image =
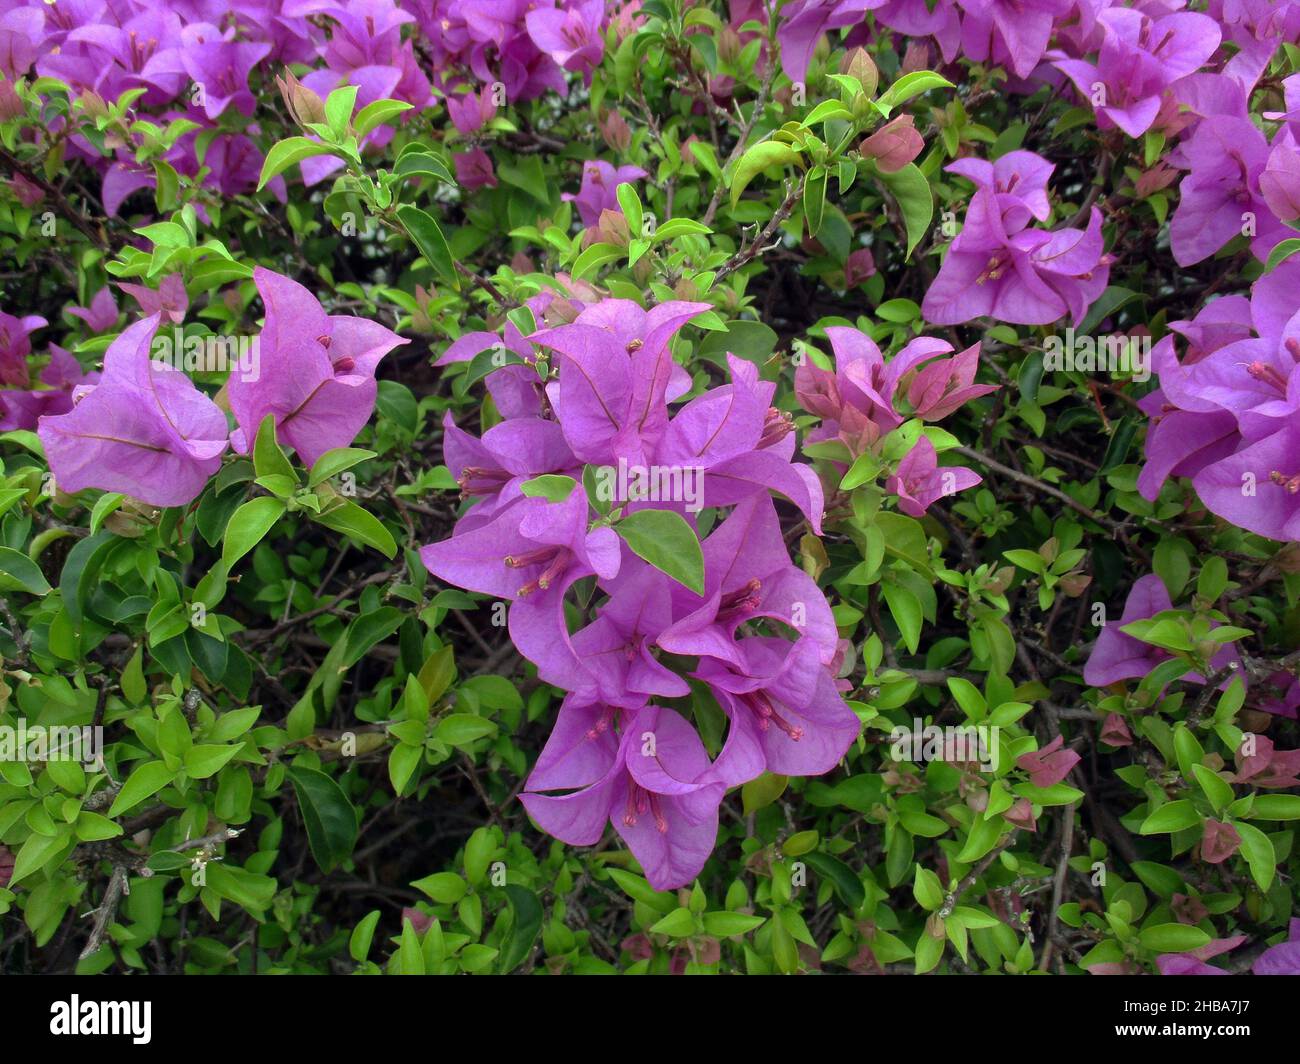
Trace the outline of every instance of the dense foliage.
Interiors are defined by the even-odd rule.
[[[1294,834],[1300,804],[1300,231],[1300,5],[1290,0],[558,0],[0,0],[0,966],[5,972],[734,973],[854,972],[1300,973]]]

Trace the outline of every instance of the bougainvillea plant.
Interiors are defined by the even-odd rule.
[[[0,0],[0,970],[11,972],[1300,974],[1295,830],[1300,803],[1300,4],[1217,0],[236,0]]]

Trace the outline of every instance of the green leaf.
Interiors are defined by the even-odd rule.
[[[404,101],[389,99],[380,99],[364,106],[356,116],[353,122],[353,129],[359,140],[378,126],[387,122],[398,115],[412,108],[411,104]]]
[[[349,627],[341,647],[340,662],[344,669],[351,668],[373,647],[396,632],[406,618],[404,611],[392,606],[382,606],[356,618]]]
[[[667,935],[676,938],[682,938],[687,937],[695,933],[695,917],[688,908],[679,907],[658,921],[649,928],[650,933]]]
[[[1231,786],[1216,773],[1202,764],[1193,764],[1192,773],[1216,812],[1220,812],[1234,800],[1234,793]],[[1300,805],[1300,798],[1295,798],[1296,802]]]
[[[308,478],[308,487],[313,488],[321,483],[358,464],[376,456],[376,452],[355,448],[345,447],[331,450],[321,455],[313,465]]]
[[[172,782],[176,774],[174,770],[170,769],[161,761],[151,761],[140,765],[131,773],[116,796],[108,811],[107,816],[113,818],[129,810],[154,795]]]
[[[437,904],[457,904],[467,893],[469,888],[465,880],[459,874],[452,872],[433,873],[411,885],[425,894]]]
[[[56,858],[71,841],[71,831],[65,826],[52,835],[34,833],[24,842],[15,855],[9,883],[10,888],[30,875],[38,871]]]
[[[504,889],[514,916],[514,925],[501,949],[499,971],[506,974],[518,968],[527,958],[541,928],[544,914],[540,901],[532,891],[514,884],[507,884]]]
[[[640,236],[643,228],[643,207],[639,196],[634,185],[630,182],[624,182],[616,187],[616,198],[627,221],[630,233],[634,236]]]
[[[809,236],[815,236],[821,227],[824,213],[827,178],[827,172],[824,166],[815,166],[808,174],[805,181],[803,201],[805,220]]]
[[[571,477],[553,474],[545,474],[526,481],[520,487],[522,494],[528,497],[542,497],[553,503],[562,502],[568,498],[576,487],[576,480]]]
[[[943,891],[938,877],[932,870],[922,868],[919,864],[915,867],[914,873],[913,896],[922,907],[928,911],[935,911],[942,905],[944,897]]]
[[[358,830],[355,809],[337,782],[323,772],[294,764],[288,768],[288,775],[297,795],[308,837],[309,847],[319,867],[328,873],[351,855],[356,842]]]
[[[355,962],[360,963],[365,961],[369,953],[377,925],[381,916],[380,910],[373,910],[358,923],[351,936],[349,943],[349,954]]]
[[[124,833],[122,826],[102,815],[93,811],[83,810],[76,817],[75,833],[78,840],[82,842],[96,842],[118,837]]]
[[[886,582],[881,584],[881,590],[893,618],[897,624],[904,642],[911,654],[917,652],[923,619],[923,608],[921,602],[914,593],[900,584],[892,582]]]
[[[40,567],[23,553],[8,546],[0,546],[0,591],[21,589],[35,596],[44,596],[50,592],[51,588]]]
[[[912,252],[930,227],[933,211],[933,198],[929,183],[920,169],[912,162],[893,173],[878,173],[878,179],[889,191],[897,203],[905,224],[907,236],[906,257],[910,257]]]
[[[616,245],[605,242],[599,242],[591,245],[582,251],[578,256],[571,269],[571,276],[576,280],[581,280],[607,263],[621,259],[625,253],[625,249]]]
[[[748,933],[760,927],[766,922],[766,918],[756,915],[724,911],[716,911],[703,914],[704,931],[710,935],[720,938],[730,937]]]
[[[844,902],[853,910],[858,909],[866,899],[865,890],[859,876],[847,864],[835,857],[821,851],[812,851],[800,858],[817,873],[832,882],[836,891]]]
[[[332,154],[333,150],[329,146],[302,136],[296,136],[276,143],[267,154],[258,183],[258,192],[273,178],[291,166],[307,158],[324,154]]]
[[[201,744],[189,748],[184,755],[184,764],[187,775],[194,779],[207,779],[214,775],[229,762],[240,749],[238,744]]]
[[[332,131],[340,140],[345,136],[348,124],[353,112],[358,91],[358,85],[343,85],[330,92],[325,102],[325,114],[327,123]]]
[[[453,746],[466,747],[478,740],[496,734],[498,727],[495,722],[471,713],[452,713],[439,722],[435,734],[439,740]]]
[[[1252,876],[1261,891],[1268,891],[1275,877],[1277,856],[1272,841],[1264,832],[1250,824],[1235,819],[1232,823],[1241,838],[1240,852],[1246,861]]]
[[[877,102],[886,115],[900,104],[917,95],[935,88],[954,88],[953,84],[937,73],[930,71],[915,71],[902,76],[882,94]]]
[[[1143,835],[1173,833],[1200,824],[1201,815],[1189,800],[1179,800],[1162,805],[1146,818],[1139,829],[1139,833]]]
[[[654,567],[697,594],[704,594],[704,561],[698,537],[680,514],[666,510],[641,510],[624,517],[614,528],[633,552]]]
[[[378,519],[355,503],[345,501],[319,514],[310,515],[313,521],[352,537],[362,543],[374,547],[390,559],[396,556],[397,546],[391,533]]]
[[[420,253],[439,277],[459,292],[460,282],[450,248],[439,225],[431,215],[410,204],[402,204],[396,210],[397,216]]]
[[[742,786],[742,802],[743,812],[747,815],[774,803],[785,790],[788,784],[788,776],[766,772]]]
[[[296,485],[297,479],[292,464],[277,443],[274,414],[267,414],[259,427],[255,441],[253,457],[255,471],[259,477],[277,476],[286,477]]]
[[[1143,948],[1162,954],[1188,952],[1202,947],[1211,941],[1210,935],[1196,926],[1176,923],[1166,923],[1147,927],[1140,932],[1139,939]]]
[[[1270,273],[1283,262],[1295,255],[1300,249],[1300,237],[1284,239],[1273,247],[1268,257],[1264,273]]]
[[[404,152],[394,166],[394,174],[400,177],[419,176],[430,176],[446,184],[455,185],[455,179],[441,158],[429,152],[417,151]]]
[[[225,532],[222,554],[222,560],[229,568],[258,544],[287,509],[285,502],[279,498],[263,496],[251,500],[241,505],[231,517]]]
[[[1300,795],[1282,794],[1256,794],[1254,801],[1249,814],[1250,818],[1275,821],[1283,821],[1300,820]]]
[[[731,179],[731,206],[734,210],[745,189],[755,176],[761,172],[770,168],[801,162],[801,154],[788,144],[769,140],[755,145],[746,151],[737,163]]]
[[[105,493],[96,502],[91,512],[90,529],[92,535],[99,531],[105,518],[121,506],[127,496],[120,493]]]

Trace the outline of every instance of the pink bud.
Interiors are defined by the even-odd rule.
[[[1230,824],[1211,819],[1207,819],[1204,825],[1204,833],[1201,846],[1201,854],[1206,863],[1219,864],[1234,854],[1240,846],[1241,840],[1235,828]]]
[[[854,288],[874,276],[877,271],[872,253],[869,248],[861,248],[851,253],[846,260],[845,269],[845,285],[846,289]]]
[[[874,159],[882,172],[891,173],[898,171],[917,157],[924,148],[924,140],[914,127],[914,119],[910,114],[896,117],[861,143],[861,152],[864,157]]]

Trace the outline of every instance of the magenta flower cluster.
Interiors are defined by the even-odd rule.
[[[526,336],[509,324],[504,335],[473,333],[448,349],[443,363],[469,360],[494,345],[518,358],[487,376],[487,385],[504,419],[476,439],[445,420],[444,457],[471,503],[449,539],[422,547],[421,558],[432,574],[453,585],[508,600],[511,639],[544,680],[569,692],[521,799],[540,827],[571,845],[595,845],[611,821],[659,890],[686,884],[698,874],[715,845],[720,801],[727,789],[763,774],[816,775],[831,770],[859,734],[859,719],[841,698],[835,678],[841,652],[832,612],[813,580],[791,562],[772,493],[791,501],[814,531],[820,531],[824,492],[810,466],[794,462],[793,422],[772,406],[775,385],[760,380],[756,365],[729,355],[730,381],[688,399],[692,381],[672,357],[669,341],[708,304],[673,302],[646,309],[616,298],[585,305],[547,293],[529,306],[547,326]],[[621,523],[653,510],[671,511],[702,540],[703,583],[694,590],[638,555],[618,532]],[[683,711],[704,690],[729,720],[726,740],[714,759]],[[619,471],[652,478],[649,483],[696,483],[701,490],[690,497],[620,487]],[[583,579],[595,582],[575,629],[565,619]],[[535,484],[565,484],[569,490],[538,494]],[[726,512],[706,529],[700,517]]]
[[[1204,261],[1241,235],[1261,262],[1294,231],[1287,225],[1300,217],[1300,75],[1284,81],[1286,111],[1264,115],[1273,125],[1269,136],[1250,120],[1248,101],[1282,43],[1300,44],[1300,7],[1285,0],[1211,0],[1205,13],[1183,10],[1185,3],[1154,0],[1124,5],[1101,0],[797,0],[781,8],[779,38],[783,70],[795,82],[806,78],[815,46],[826,32],[852,26],[845,44],[869,37],[868,11],[879,25],[909,38],[905,69],[925,69],[935,58],[997,64],[1010,71],[1009,91],[1029,94],[1046,86],[1075,95],[1080,105],[1091,109],[1100,130],[1118,130],[1130,137],[1158,134],[1168,146],[1160,162],[1138,180],[1139,196],[1157,190],[1183,174],[1170,227],[1170,251],[1181,267]],[[929,323],[956,324],[982,316],[1017,324],[1047,325],[1069,314],[1076,325],[1107,283],[1109,257],[1103,252],[1100,214],[1090,209],[1085,229],[1069,227],[1049,233],[1026,225],[1048,218],[1046,197],[1039,198],[1051,166],[1031,153],[1012,152],[993,165],[962,159],[948,168],[977,184],[962,233],[955,239],[922,307]],[[754,16],[751,4],[734,3],[733,21]],[[1022,199],[1029,211],[997,209],[1009,197]]]
[[[607,11],[603,0],[563,0],[549,5],[522,0],[244,0],[153,3],[145,0],[2,0],[0,10],[0,108],[13,99],[12,80],[30,73],[55,78],[110,103],[129,90],[143,91],[135,106],[195,124],[164,157],[171,166],[228,196],[255,190],[263,161],[257,117],[257,92],[270,84],[272,73],[297,63],[312,67],[301,83],[322,98],[342,84],[358,86],[357,107],[382,99],[398,99],[422,110],[440,101],[464,111],[461,97],[467,88],[479,106],[479,94],[498,84],[512,103],[566,90],[565,70],[589,75],[604,54],[604,27],[611,17],[630,27],[630,17]],[[132,193],[156,185],[154,168],[135,164],[133,145],[120,144],[110,159],[78,133],[67,138],[68,156],[101,172],[103,204],[111,217]],[[329,155],[304,161],[303,175],[308,184],[322,180],[343,164]],[[487,157],[478,148],[457,160],[459,168],[472,175]],[[382,126],[368,134],[365,143],[380,148],[393,137],[392,127]],[[25,182],[20,192],[39,199],[40,190]],[[55,117],[49,130],[57,135],[66,120]],[[283,197],[283,180],[277,177],[270,186]]]
[[[947,417],[967,402],[996,390],[995,386],[974,384],[979,359],[979,343],[953,356],[951,343],[926,337],[915,338],[887,362],[874,341],[856,329],[835,326],[826,329],[836,363],[833,373],[807,361],[796,370],[795,392],[805,410],[822,418],[822,424],[806,436],[807,445],[837,439],[855,458],[872,449],[888,433],[900,427],[909,416],[933,423]],[[937,451],[928,436],[920,435],[885,482],[888,491],[898,496],[899,510],[920,518],[935,501],[981,483],[981,477],[965,466],[939,466]]]
[[[1173,334],[1162,339],[1151,352],[1160,387],[1142,400],[1142,409],[1150,416],[1145,463],[1137,486],[1144,496],[1154,501],[1168,476],[1187,476],[1209,510],[1238,526],[1274,540],[1300,540],[1300,435],[1295,416],[1300,404],[1300,263],[1290,260],[1254,283],[1250,297],[1229,296],[1211,302],[1191,321],[1171,323],[1171,329],[1186,342],[1186,354],[1179,360]]]
[[[41,410],[36,428],[58,487],[67,493],[92,488],[124,493],[155,506],[186,505],[196,498],[219,468],[228,446],[247,454],[265,417],[273,416],[279,441],[294,448],[303,462],[309,466],[327,451],[350,444],[373,412],[377,390],[375,371],[380,360],[395,347],[409,342],[379,324],[356,317],[326,315],[318,300],[299,283],[259,266],[253,276],[266,310],[251,367],[232,371],[226,389],[236,426],[231,432],[225,412],[178,367],[153,355],[153,344],[166,312],[160,294],[146,289],[157,303],[148,316],[127,327],[106,350],[102,378],[82,378],[63,401],[64,389],[29,394],[66,402],[67,410]],[[47,369],[70,379],[73,371],[58,354]]]

